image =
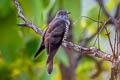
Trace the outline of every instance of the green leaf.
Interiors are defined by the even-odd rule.
[[[2,64],[2,66],[0,61],[0,80],[11,80],[12,78],[10,74],[12,73],[12,68],[11,67],[7,67],[10,66],[6,64]]]
[[[5,17],[10,13],[10,6],[11,8],[10,4],[10,0],[0,0],[0,18],[4,18]]]
[[[5,46],[0,47],[2,55],[2,57],[5,61],[7,63],[11,63],[15,61],[20,55],[21,54],[17,53],[17,48],[13,46],[9,45],[5,45]]]
[[[36,38],[27,43],[26,48],[27,53],[28,57],[32,58],[34,54],[37,50],[38,46],[39,48],[40,42],[40,38]]]

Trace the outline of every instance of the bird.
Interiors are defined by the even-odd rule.
[[[46,49],[48,55],[47,62],[46,62],[48,66],[48,74],[51,74],[53,69],[53,59],[60,46],[63,40],[64,42],[67,38],[67,36],[70,24],[69,16],[70,12],[65,10],[60,10],[58,11],[57,11],[56,15],[53,19],[47,26],[47,28],[42,39],[42,41],[40,45],[40,47],[36,53],[35,52],[34,58],[35,58],[39,55],[40,55],[41,52],[45,49]]]

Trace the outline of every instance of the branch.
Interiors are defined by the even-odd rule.
[[[104,23],[100,20],[96,20],[87,16],[81,16],[72,24],[76,24],[79,20],[79,19],[84,17],[89,19],[95,22]]]
[[[112,17],[111,16],[105,8],[103,2],[103,0],[96,0],[99,5],[101,8],[103,12],[106,16],[107,18],[111,17],[111,20],[108,22],[111,23],[116,24],[116,19]]]
[[[22,26],[26,26],[31,28],[36,32],[42,36],[43,36],[44,33],[43,30],[40,29],[33,24],[32,21],[28,20],[24,15],[21,7],[17,1],[18,0],[13,0],[16,7],[18,11],[18,16],[26,23],[19,23],[18,25]]]
[[[85,54],[94,54],[94,56],[101,58],[102,58],[108,61],[112,61],[112,57],[114,57],[110,54],[108,54],[100,50],[95,47],[85,48],[78,45],[71,43],[73,42],[69,42],[65,41],[67,42],[62,42],[62,46],[72,49],[73,51]]]
[[[117,6],[117,11],[116,9],[115,16],[113,16],[117,19],[118,18],[120,18],[120,1]]]
[[[85,48],[78,45],[74,44],[71,42],[64,41],[64,43],[63,41],[61,45],[64,47],[66,47],[72,49],[73,51],[85,54],[93,54],[97,57],[102,58],[108,61],[112,61],[113,57],[111,54],[107,54],[104,52],[100,50],[95,47]],[[43,30],[42,30],[38,28],[29,20],[25,17],[22,11],[22,9],[17,1],[18,0],[14,0],[14,3],[18,11],[19,18],[20,17],[25,23],[20,24],[22,25],[18,24],[21,26],[25,26],[24,25],[30,28],[31,28],[36,32],[42,36],[43,36],[44,33]]]

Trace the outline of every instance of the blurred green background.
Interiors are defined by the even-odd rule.
[[[65,67],[69,67],[69,62],[68,57],[62,48],[58,51],[54,61],[54,69],[51,75],[47,75],[47,67],[46,63],[47,55],[45,49],[40,56],[36,59],[33,58],[34,53],[37,51],[41,42],[41,38],[39,34],[35,33],[32,29],[26,27],[22,27],[15,25],[18,23],[23,21],[19,18],[17,14],[17,10],[12,0],[0,0],[0,80],[62,80],[61,76],[62,76],[60,69],[60,64],[67,66]],[[46,26],[50,11],[52,9],[51,17],[53,17],[58,10],[62,8],[71,12],[70,17],[73,23],[80,15],[88,16],[97,20],[98,15],[99,7],[95,0],[18,0],[23,10],[26,17],[30,20],[37,26],[42,29],[42,28]],[[97,23],[85,18],[81,18],[74,26],[73,24],[73,42],[77,44],[80,44],[80,40],[84,39],[90,36],[96,32],[97,28]],[[88,58],[83,58],[78,64],[77,68],[74,71],[76,75],[76,80],[91,80],[91,76],[96,70],[96,63],[92,60]],[[97,77],[98,80],[105,80],[109,77],[110,71],[110,64],[104,60],[102,64],[101,64],[103,72],[98,76]],[[112,14],[114,14],[114,10],[115,6],[118,2],[117,0],[105,0],[105,6],[108,11]],[[108,40],[107,39],[103,32],[101,35],[101,44],[104,43],[101,47],[103,51],[108,51],[109,53],[110,49],[109,48],[105,48],[105,45],[109,46],[108,42],[107,44],[103,42]],[[105,21],[106,19],[105,15],[101,12],[100,20],[101,20]],[[93,38],[88,45],[88,47],[93,44],[94,40]],[[73,53],[75,57],[78,53]],[[96,59],[99,60],[101,59]]]

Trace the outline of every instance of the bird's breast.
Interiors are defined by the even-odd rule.
[[[71,21],[67,20],[65,22],[65,33],[63,39],[64,42],[67,38],[68,33],[70,24],[70,22]]]

